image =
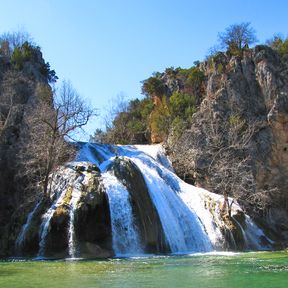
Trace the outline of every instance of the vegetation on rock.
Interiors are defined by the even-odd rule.
[[[153,109],[153,104],[150,98],[146,98],[141,100],[138,99],[132,100],[125,106],[125,110],[118,113],[113,120],[111,125],[107,126],[106,133],[98,129],[91,138],[91,142],[110,143],[126,144],[141,143],[149,143],[149,131],[148,127],[149,119],[151,113]]]
[[[288,38],[285,38],[280,35],[275,35],[272,39],[268,40],[267,43],[269,46],[275,50],[283,57],[288,55]]]
[[[179,137],[181,133],[188,125],[201,102],[201,98],[204,92],[204,86],[205,76],[198,66],[194,66],[188,69],[175,68],[167,68],[164,73],[155,73],[149,78],[143,81],[142,92],[146,98],[133,100],[125,105],[120,101],[112,111],[118,111],[110,126],[108,124],[105,132],[101,130],[97,129],[91,139],[92,142],[125,144],[134,143],[143,143],[156,142],[161,142],[168,137],[170,131],[174,131],[175,137]],[[114,113],[109,112],[110,115]]]

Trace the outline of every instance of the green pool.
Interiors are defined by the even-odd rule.
[[[155,257],[103,260],[53,261],[22,261],[16,260],[0,261],[0,287],[22,288],[27,287],[73,287],[119,287],[123,288],[128,287],[214,287],[225,288],[242,287],[249,288],[288,287],[288,252],[265,252],[230,254],[208,254],[204,255]]]

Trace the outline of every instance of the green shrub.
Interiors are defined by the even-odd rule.
[[[148,136],[149,124],[149,118],[151,113],[153,109],[153,103],[150,98],[146,98],[141,100],[138,99],[132,100],[128,103],[128,107],[125,111],[121,111],[117,114],[112,123],[112,127],[110,127],[104,132],[98,129],[92,137],[91,135],[91,141],[106,143],[128,144],[135,143],[141,144],[149,142]]]
[[[171,77],[175,77],[177,75],[177,71],[178,70],[174,69],[174,67],[170,67],[165,69],[165,74]]]
[[[55,82],[56,82],[58,78],[56,75],[55,71],[50,69],[50,65],[49,62],[45,63],[42,58],[42,54],[39,46],[34,46],[31,44],[27,42],[25,42],[22,46],[18,47],[15,48],[11,56],[11,62],[15,69],[19,71],[23,69],[26,62],[30,62],[34,64],[39,64],[40,66],[39,71],[50,83]]]
[[[165,95],[165,89],[166,91],[165,85],[161,79],[159,79],[159,76],[155,77],[155,76],[147,79],[142,82],[143,84],[142,89],[142,93],[148,96],[157,96],[161,97]]]
[[[207,61],[209,69],[211,69],[211,71],[214,67],[214,59],[213,55],[211,56],[207,59]]]
[[[187,127],[187,122],[185,120],[178,116],[175,117],[172,123],[172,128],[173,136],[176,140],[177,139],[180,137]]]
[[[142,92],[149,97],[141,100],[137,99],[129,102],[128,107],[125,111],[119,112],[114,119],[112,127],[109,128],[105,135],[101,134],[101,138],[107,142],[123,144],[128,143],[145,143],[149,142],[148,136],[150,131],[164,140],[172,128],[174,136],[179,137],[190,122],[194,113],[195,113],[203,92],[203,82],[205,79],[205,75],[199,68],[200,64],[196,67],[194,66],[188,69],[175,68],[171,67],[166,69],[165,74],[161,73],[154,73],[153,76],[143,81]],[[167,77],[181,84],[178,86],[185,86],[180,92],[172,92],[171,96],[167,95],[167,88],[164,81]],[[155,96],[159,97],[159,101],[154,105],[151,99]]]
[[[196,111],[196,106],[197,100],[196,102],[196,97],[192,95],[183,93],[176,92],[175,91],[170,98],[170,108],[173,118],[180,117],[185,120],[189,119]]]
[[[217,69],[217,71],[220,75],[223,71],[223,64],[219,63],[221,64],[218,64]]]
[[[281,56],[287,55],[288,53],[288,37],[286,40],[282,42],[279,48],[279,52]]]
[[[203,80],[205,79],[205,75],[204,74],[200,69],[196,67],[193,67],[189,69],[187,81],[188,83],[193,85],[195,86],[199,86],[201,85]]]
[[[230,115],[229,119],[229,123],[231,127],[235,127],[239,125],[239,124],[243,122],[243,121],[240,115],[238,114],[234,114]]]
[[[275,50],[278,51],[281,56],[287,55],[288,53],[288,38],[284,39],[283,38],[283,37],[275,35],[272,39],[267,41],[267,44]]]
[[[16,70],[20,70],[24,68],[23,67],[24,63],[30,61],[34,61],[38,59],[35,59],[38,51],[40,51],[40,49],[39,47],[35,47],[30,44],[27,42],[26,42],[20,47],[16,47],[13,52],[11,56],[11,62],[14,66]]]
[[[158,134],[165,138],[168,134],[171,122],[171,116],[169,108],[169,105],[166,97],[163,97],[162,102],[161,104],[155,107],[150,116],[150,125],[151,129],[153,132]]]

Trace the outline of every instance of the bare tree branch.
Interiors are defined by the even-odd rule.
[[[27,178],[31,185],[35,185],[36,182],[40,182],[45,195],[49,195],[49,191],[50,175],[59,165],[73,157],[75,152],[73,146],[64,139],[67,138],[71,139],[75,133],[85,125],[93,115],[96,115],[95,109],[90,108],[81,98],[69,82],[64,81],[58,91],[53,92],[44,88],[39,89],[38,102],[26,112],[26,127],[24,133],[27,134],[18,156],[25,167],[26,175],[21,175]]]

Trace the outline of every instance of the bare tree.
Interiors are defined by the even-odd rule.
[[[128,120],[124,117],[127,113],[128,109],[128,102],[125,94],[120,92],[117,96],[110,99],[109,100],[108,104],[105,109],[105,113],[102,117],[105,127],[105,132],[98,129],[98,132],[96,129],[93,142],[97,139],[104,143],[117,143],[117,139],[122,138],[118,136],[122,135],[122,137],[127,133],[127,129],[126,125]],[[117,119],[117,129],[115,129],[115,119]]]
[[[48,86],[43,86],[38,87],[38,102],[27,111],[26,124],[26,132],[28,135],[25,140],[23,147],[19,154],[22,161],[26,168],[26,175],[34,186],[36,182],[40,182],[45,196],[49,195],[49,190],[50,176],[57,166],[68,160],[74,156],[74,147],[66,140],[73,139],[75,132],[84,126],[95,113],[95,110],[89,107],[80,97],[69,82],[64,81],[59,90],[52,93]]]
[[[13,94],[9,94],[9,95],[4,101],[1,98],[2,102],[0,106],[0,137],[3,131],[6,129],[9,123],[11,116],[14,104],[13,100]]]
[[[106,127],[107,130],[113,127],[113,121],[117,115],[121,114],[119,113],[127,112],[128,107],[128,103],[126,95],[123,93],[119,93],[117,96],[110,99],[106,108],[105,107],[106,112],[104,116],[103,117],[104,123]]]
[[[283,207],[283,206],[287,208],[287,197],[283,192],[282,194],[280,190],[277,186],[273,186],[269,186],[264,188],[258,189],[256,189],[255,193],[247,195],[246,201],[252,205],[253,205],[255,211],[263,211],[267,212],[272,205],[271,206],[272,203],[274,207]]]
[[[249,22],[242,22],[244,23],[230,25],[224,32],[218,34],[218,41],[221,47],[223,48],[242,49],[245,45],[249,45],[254,43],[257,42],[256,34],[255,30],[251,27]]]
[[[214,191],[223,195],[224,199],[223,213],[227,213],[231,218],[231,209],[235,200],[243,200],[249,194],[254,194],[256,190],[256,182],[253,173],[252,165],[249,153],[249,147],[252,138],[259,129],[259,123],[252,121],[248,123],[236,114],[237,115],[232,115],[225,121],[216,120],[214,121],[207,121],[204,130],[206,141],[206,151],[210,156],[210,164],[208,170],[210,184]]]
[[[180,163],[184,168],[180,173],[191,175],[191,169],[186,171],[184,167],[191,167],[191,161],[194,169],[192,181],[196,180],[197,184],[206,188],[218,194],[223,195],[224,201],[221,213],[231,217],[231,213],[233,205],[236,201],[245,209],[259,213],[265,213],[273,206],[283,207],[287,201],[287,197],[280,190],[274,182],[264,183],[257,180],[257,166],[262,164],[256,162],[254,156],[259,137],[258,133],[263,129],[267,129],[267,123],[263,120],[248,118],[245,114],[242,116],[236,113],[228,115],[221,115],[211,112],[211,107],[205,108],[203,106],[202,117],[197,119],[192,133],[187,133],[186,137],[190,137],[187,153],[190,163],[184,160]]]

